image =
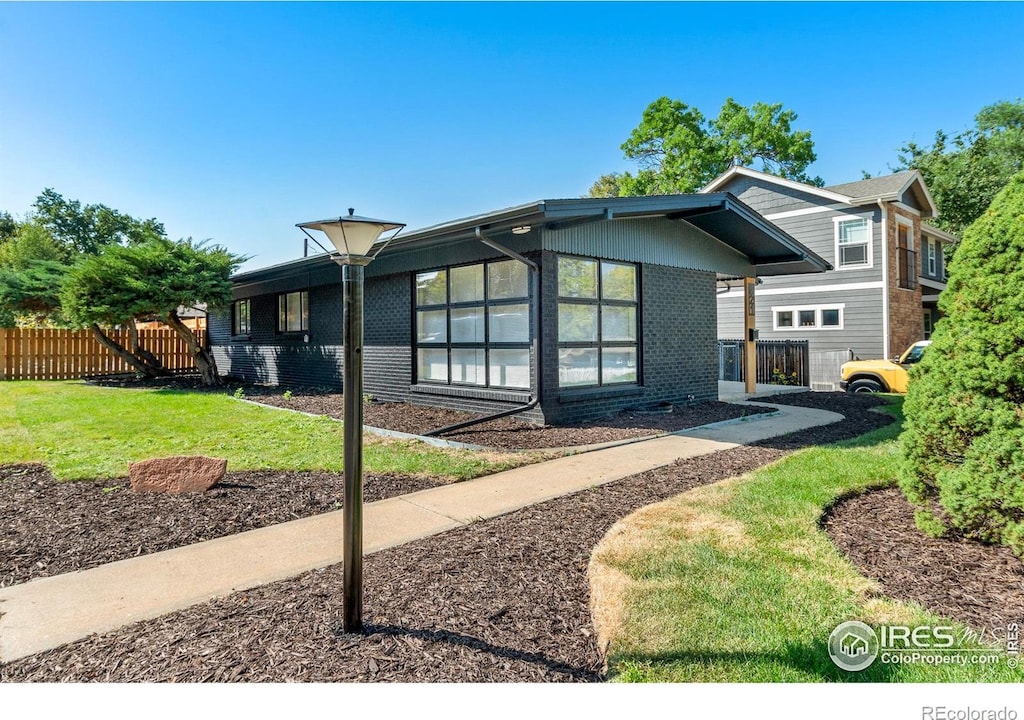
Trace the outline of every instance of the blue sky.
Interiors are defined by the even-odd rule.
[[[164,221],[171,237],[207,238],[251,257],[250,269],[301,256],[303,237],[293,224],[357,209],[357,213],[405,222],[412,228],[537,199],[581,196],[601,173],[632,168],[619,149],[648,103],[663,95],[682,100],[713,116],[729,95],[741,103],[780,102],[800,115],[796,127],[811,130],[819,160],[809,169],[831,183],[857,180],[861,171],[884,172],[896,162],[896,149],[906,140],[930,141],[936,131],[968,128],[977,109],[998,100],[1022,97],[1024,4],[886,3],[535,3],[522,4],[350,3],[0,4],[0,208],[22,216],[42,189],[50,186],[65,196]]]

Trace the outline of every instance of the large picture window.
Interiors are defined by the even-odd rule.
[[[278,332],[306,332],[309,328],[309,307],[307,290],[279,295]]]
[[[530,312],[528,267],[517,260],[503,260],[422,272],[415,275],[415,304],[417,379],[421,382],[523,389],[530,389]]]
[[[631,264],[567,256],[558,256],[558,342],[560,387],[576,387],[639,383],[639,354],[638,332],[639,296],[637,267]]]

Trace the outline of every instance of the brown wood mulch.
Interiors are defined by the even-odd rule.
[[[847,414],[849,420],[758,444],[691,459],[368,556],[365,567],[365,616],[370,634],[350,637],[339,632],[341,574],[337,565],[283,582],[240,593],[0,666],[0,681],[158,681],[163,682],[262,681],[432,681],[545,682],[602,680],[601,662],[590,619],[586,569],[591,549],[614,522],[636,509],[695,487],[747,472],[779,458],[798,447],[849,438],[889,422],[889,418],[867,411],[874,399],[835,394],[806,402]],[[117,517],[107,515],[98,521],[113,524]],[[120,542],[121,533],[112,531],[113,542]]]
[[[822,525],[837,546],[847,554],[861,573],[879,582],[883,595],[913,601],[939,614],[959,620],[977,630],[1003,637],[1009,622],[1024,624],[1024,563],[1007,548],[987,545],[957,537],[931,538],[915,528],[913,508],[897,487],[866,492],[839,502],[825,515]]]
[[[48,576],[84,569],[133,556],[152,553],[342,508],[344,475],[324,472],[233,471],[207,492],[176,495],[131,492],[127,477],[93,481],[57,482],[43,465],[0,465],[0,587]],[[394,474],[368,474],[364,479],[364,499],[370,502],[442,484],[435,479]]]
[[[502,418],[439,436],[443,439],[504,450],[527,450],[584,446],[678,431],[706,424],[771,412],[770,408],[711,401],[687,405],[669,406],[670,412],[651,412],[644,408],[624,412],[610,418],[579,424],[540,427],[513,417]],[[197,375],[183,374],[165,378],[139,379],[132,375],[119,375],[90,379],[91,384],[131,388],[159,387],[178,390],[232,393],[240,389],[245,399],[273,406],[341,419],[343,411],[343,394],[331,390],[319,388],[254,385],[228,379],[223,387],[214,389],[203,387]],[[364,403],[364,423],[369,426],[419,435],[462,422],[482,418],[483,414],[397,402],[371,402]]]

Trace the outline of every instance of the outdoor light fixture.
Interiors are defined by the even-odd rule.
[[[511,233],[518,235],[526,234],[532,231],[532,227],[528,225],[522,226],[516,226],[511,228]]]
[[[318,230],[324,233],[337,251],[337,255],[332,254],[332,258],[341,265],[367,265],[394,236],[390,236],[382,242],[377,242],[383,233],[404,228],[404,224],[368,218],[354,215],[354,209],[350,208],[348,216],[296,224],[311,238],[315,240],[308,230]]]
[[[309,230],[319,230],[327,236],[337,251],[331,258],[342,266],[344,325],[343,330],[344,476],[343,537],[343,628],[346,633],[359,633],[363,631],[362,616],[362,575],[363,553],[362,513],[363,475],[362,441],[363,425],[363,374],[362,370],[363,342],[363,287],[364,269],[398,232],[380,241],[382,233],[404,229],[404,224],[356,216],[350,207],[348,216],[296,224],[316,243]]]

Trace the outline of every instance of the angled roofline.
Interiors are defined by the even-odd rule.
[[[791,255],[778,262],[801,266],[804,272],[831,270],[829,263],[728,192],[604,198],[589,198],[541,200],[453,220],[405,233],[384,247],[379,253],[381,257],[411,249],[479,237],[476,231],[498,233],[525,226],[558,230],[584,222],[649,217],[663,217],[685,221],[700,230],[704,218],[720,212],[732,212],[749,227]],[[330,254],[319,254],[245,272],[232,276],[233,282],[248,282],[270,275],[280,276],[309,270],[332,262]],[[717,240],[752,258],[725,238],[711,235]]]
[[[953,244],[957,243],[961,240],[955,236],[932,225],[922,222],[921,224],[922,232],[938,239],[946,243]]]
[[[851,197],[810,185],[787,179],[767,173],[740,166],[732,166],[697,192],[704,193],[713,192],[737,175],[742,175],[756,179],[764,180],[794,190],[817,195],[826,199],[851,205]]]
[[[797,191],[816,195],[823,198],[852,206],[859,206],[873,204],[880,200],[885,201],[899,201],[907,191],[915,182],[919,183],[928,205],[931,217],[937,216],[938,209],[919,170],[914,169],[899,191],[894,192],[856,197],[798,182],[741,166],[732,166],[701,189],[700,193],[715,191],[734,177],[740,175],[762,180]]]

